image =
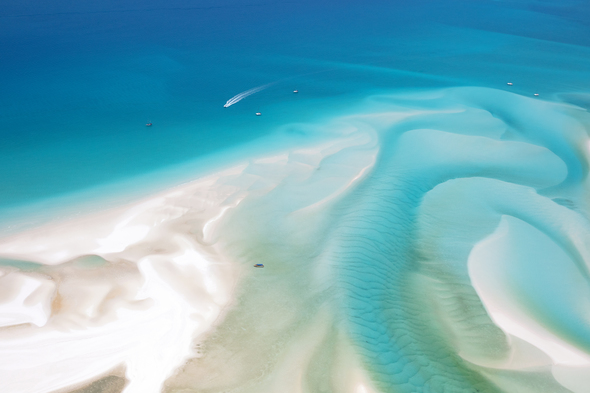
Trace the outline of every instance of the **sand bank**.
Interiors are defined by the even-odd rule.
[[[128,205],[62,222],[56,222],[2,239],[0,243],[0,257],[27,264],[31,269],[20,269],[15,265],[3,267],[0,279],[2,286],[0,345],[0,369],[4,392],[48,392],[86,384],[120,366],[125,369],[126,392],[161,392],[163,382],[189,359],[200,357],[199,340],[221,317],[223,309],[231,303],[236,284],[249,267],[226,255],[218,240],[224,236],[218,229],[244,201],[256,200],[278,188],[289,189],[299,195],[288,209],[295,211],[321,205],[341,194],[368,171],[374,161],[377,150],[375,136],[369,132],[351,129],[324,143],[260,157]],[[247,231],[246,226],[236,229]]]
[[[588,115],[578,107],[475,87],[371,96],[354,111],[327,124],[286,126],[325,133],[321,142],[251,158],[235,166],[125,206],[16,234],[0,241],[2,289],[0,293],[0,376],[11,392],[48,392],[108,384],[126,392],[214,392],[255,393],[336,391],[350,393],[437,391],[447,393],[461,391],[539,393],[584,392],[590,347],[587,325],[589,232],[588,213]]]

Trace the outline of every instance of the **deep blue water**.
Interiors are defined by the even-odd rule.
[[[275,132],[282,124],[311,121],[341,113],[373,91],[467,85],[506,88],[506,81],[515,81],[512,91],[526,95],[586,91],[590,88],[590,7],[586,1],[400,1],[183,1],[61,1],[47,2],[10,0],[0,6],[0,185],[0,216],[8,217],[23,206],[110,184],[118,185],[105,193],[129,192],[128,180],[166,168],[183,168],[164,178],[147,177],[133,185],[134,189],[179,181],[220,163],[213,158],[225,151],[224,161],[232,157],[230,149]],[[277,80],[277,84],[228,108],[221,107],[227,99],[242,91]],[[70,199],[68,203],[103,195],[95,191]],[[296,133],[278,138],[286,144],[305,137]],[[252,115],[258,111],[265,113],[260,118]]]

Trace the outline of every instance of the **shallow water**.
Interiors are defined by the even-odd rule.
[[[198,160],[194,165],[176,170],[172,184],[219,165],[214,154],[273,133],[284,123],[315,121],[342,113],[374,91],[467,85],[503,88],[512,80],[512,92],[549,98],[555,93],[576,93],[588,91],[588,29],[581,16],[588,11],[582,2],[497,2],[425,1],[410,5],[393,2],[344,3],[340,2],[283,2],[246,4],[233,2],[179,1],[171,3],[129,1],[96,5],[60,3],[45,4],[12,2],[2,9],[0,35],[5,60],[0,65],[2,133],[1,182],[6,185],[0,195],[0,208],[6,217],[19,206],[118,182],[117,189],[98,193],[94,199],[132,191],[124,183],[144,174]],[[221,106],[236,93],[271,82],[278,83],[228,109]],[[155,183],[171,185],[154,175],[139,182],[147,192]],[[79,202],[93,197],[85,195],[73,200]],[[254,112],[264,112],[260,118],[252,116]]]
[[[0,359],[0,372],[7,392],[97,391],[164,392],[587,392],[590,385],[590,323],[588,319],[590,272],[588,184],[590,114],[590,7],[582,1],[439,1],[399,2],[198,2],[7,3],[0,12],[0,85],[0,154],[0,234]],[[243,91],[268,85],[226,108],[222,105]]]

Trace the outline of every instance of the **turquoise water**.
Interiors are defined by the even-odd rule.
[[[587,77],[589,33],[583,17],[589,12],[583,2],[421,1],[411,5],[400,2],[283,2],[259,3],[188,1],[169,2],[125,2],[109,3],[8,3],[1,12],[0,40],[3,56],[0,68],[1,163],[0,211],[6,216],[17,207],[129,179],[199,159],[204,161],[196,167],[206,168],[206,157],[275,132],[279,125],[335,116],[374,91],[466,85],[506,88],[506,81],[516,82],[511,91],[527,95],[537,92],[546,98],[554,93],[586,91],[590,82]],[[221,107],[226,100],[242,91],[277,80],[276,84],[228,109]],[[189,178],[196,172],[195,167],[178,174],[180,178]],[[259,119],[250,115],[257,111],[265,112]],[[139,182],[149,188],[155,179]],[[290,94],[293,89],[301,90],[297,97]],[[124,191],[120,183],[112,193]]]
[[[317,125],[350,115],[377,133],[380,151],[371,173],[333,207],[326,230],[304,263],[329,266],[330,306],[376,388],[384,392],[570,392],[552,378],[548,367],[524,372],[481,365],[508,357],[511,343],[504,331],[493,322],[471,280],[468,267],[474,245],[496,231],[509,215],[536,229],[511,221],[512,238],[488,253],[504,261],[514,302],[521,301],[531,318],[588,355],[590,327],[585,316],[589,275],[588,135],[590,131],[590,7],[586,1],[378,1],[339,1],[262,2],[210,1],[67,3],[9,3],[0,10],[0,86],[0,169],[0,216],[3,233],[34,225],[64,211],[80,212],[134,198],[196,177],[239,160],[329,137],[330,132]],[[362,118],[363,114],[416,110],[425,112],[399,122],[381,123]],[[273,84],[225,109],[222,104],[238,93],[269,83]],[[268,200],[277,221],[298,209]],[[282,246],[258,240],[280,262]],[[252,223],[252,238],[268,229]],[[265,258],[262,248],[240,254]],[[559,292],[573,276],[576,288]],[[546,266],[546,273],[528,274],[538,265]],[[5,262],[14,268],[24,261]]]
[[[546,326],[553,320],[554,327],[580,348],[587,346],[580,337],[588,334],[590,326],[581,310],[587,305],[588,272],[586,247],[574,243],[572,236],[588,240],[586,192],[581,184],[588,172],[585,154],[575,150],[587,142],[588,113],[577,109],[553,107],[530,98],[499,91],[472,87],[447,90],[438,96],[416,95],[414,105],[429,109],[461,109],[452,114],[440,113],[416,115],[387,129],[381,141],[380,159],[371,176],[343,203],[329,243],[327,260],[337,272],[337,286],[342,292],[342,303],[353,333],[375,373],[374,381],[382,391],[409,392],[525,391],[535,385],[530,376],[514,374],[509,389],[496,380],[492,383],[465,355],[471,350],[487,359],[500,359],[510,352],[508,339],[487,317],[467,274],[467,260],[474,245],[495,230],[503,215],[519,217],[545,233],[578,263],[548,265],[539,255],[545,255],[546,240],[523,241],[515,234],[508,251],[486,261],[501,270],[516,292],[513,302],[528,302],[529,312]],[[573,282],[552,272],[547,277],[538,271],[556,268],[580,281],[566,302],[557,294]],[[547,205],[539,205],[542,194],[567,198],[580,215],[574,214],[547,199]],[[537,391],[569,391],[546,381]],[[380,100],[408,104],[409,99],[383,96]],[[541,288],[552,293],[541,296]],[[581,121],[575,125],[576,113]],[[577,219],[585,223],[577,227]]]

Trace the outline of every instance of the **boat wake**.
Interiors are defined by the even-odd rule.
[[[276,82],[272,82],[272,83],[267,84],[250,89],[240,93],[236,95],[227,101],[224,105],[226,108],[234,104],[251,95],[261,91],[269,87],[275,83]]]

